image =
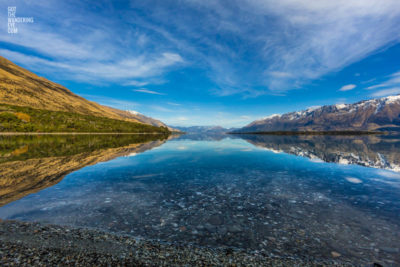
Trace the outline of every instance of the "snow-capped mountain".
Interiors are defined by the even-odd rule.
[[[396,95],[375,99],[367,100],[351,104],[340,104],[310,108],[302,111],[287,113],[282,115],[276,114],[257,120],[235,132],[258,132],[281,131],[345,131],[400,130],[400,95]]]

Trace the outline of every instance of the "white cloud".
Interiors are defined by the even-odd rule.
[[[103,105],[123,110],[129,110],[138,109],[136,108],[142,105],[138,103],[133,101],[129,101],[117,99],[109,97],[102,96],[96,95],[82,94],[78,94],[81,96],[91,101],[93,101]]]
[[[390,78],[385,81],[380,83],[379,83],[375,85],[370,86],[365,89],[370,90],[381,88],[391,87],[400,86],[400,71],[395,73],[394,73],[388,76]]]
[[[339,91],[347,91],[352,90],[357,87],[356,86],[355,84],[347,84],[349,85],[345,85],[340,88]]]
[[[378,91],[375,92],[370,95],[373,97],[383,97],[387,96],[400,94],[400,87],[394,87],[396,88],[391,88]]]
[[[82,64],[74,61],[55,61],[42,58],[35,56],[30,56],[17,52],[4,49],[0,49],[0,53],[5,57],[24,66],[29,66],[30,70],[35,69],[39,69],[42,71],[54,72],[58,73],[65,78],[72,77],[77,80],[81,80],[89,82],[108,81],[113,81],[128,80],[134,78],[151,78],[155,76],[163,74],[168,68],[180,63],[184,61],[178,54],[164,53],[160,55],[149,57],[144,56],[132,57],[111,62],[106,62],[88,61]]]
[[[49,29],[38,27],[32,27],[36,24],[27,25],[31,27],[24,27],[22,33],[13,35],[9,34],[4,34],[0,35],[0,41],[11,43],[15,45],[24,46],[41,53],[46,56],[54,57],[60,59],[76,59],[83,60],[92,59],[95,53],[98,59],[109,59],[112,53],[107,53],[103,50],[96,47],[95,43],[105,37],[103,33],[98,32],[86,35],[84,40],[77,41],[69,40],[60,34],[49,32]],[[110,49],[107,43],[103,43],[106,47],[106,49]]]
[[[127,86],[131,86],[140,87],[144,86],[148,84],[148,82],[140,81],[132,80],[130,81],[129,81],[123,84],[123,85]]]
[[[370,86],[365,89],[370,90],[381,88],[388,86],[388,84],[382,83],[381,84],[377,84],[372,86]]]
[[[139,89],[136,89],[132,91],[138,92],[150,94],[162,95],[166,95],[163,93],[161,93],[154,91],[143,88]]]
[[[348,182],[357,184],[362,183],[362,180],[358,179],[360,178],[351,177],[347,177],[345,178]]]
[[[386,178],[400,179],[400,173],[393,172],[391,171],[384,170],[380,170],[379,169],[378,174]]]
[[[137,86],[142,86],[158,81],[166,72],[184,62],[182,56],[172,48],[167,49],[159,43],[154,47],[155,40],[150,40],[146,34],[132,30],[131,27],[121,26],[119,20],[112,16],[103,16],[108,9],[102,9],[100,3],[97,12],[93,12],[83,4],[60,2],[51,2],[41,3],[37,1],[25,2],[17,5],[17,12],[21,15],[26,14],[34,17],[35,23],[27,25],[22,23],[18,25],[19,34],[0,34],[0,41],[16,46],[16,51],[12,48],[2,49],[1,54],[12,61],[36,72],[45,73],[49,75],[53,74],[59,79],[72,79],[97,84],[107,82],[118,82],[122,84]],[[6,20],[7,13],[0,12],[0,20]],[[7,24],[0,24],[0,30],[6,32]],[[21,46],[24,50],[18,50]]]
[[[213,94],[221,96],[236,94],[252,97],[270,93],[279,94],[285,91],[296,89],[307,83],[362,59],[379,49],[399,42],[400,4],[399,0],[335,0],[304,1],[292,0],[247,0],[211,1],[187,0],[178,2],[182,15],[174,16],[176,2],[163,1],[155,5],[149,1],[141,2],[131,1],[131,6],[121,11],[110,3],[111,9],[100,4],[94,13],[83,4],[70,4],[66,1],[26,1],[17,8],[25,10],[29,16],[34,16],[37,23],[21,26],[21,34],[13,35],[1,34],[0,41],[17,46],[23,46],[37,56],[20,55],[8,53],[8,58],[36,71],[46,72],[93,83],[115,81],[141,87],[153,82],[184,63],[203,69],[216,84]],[[6,20],[6,13],[0,13],[0,21]],[[199,24],[193,19],[194,14],[203,22]],[[0,30],[5,31],[6,24],[0,24]],[[122,17],[113,17],[116,12]],[[147,12],[140,12],[142,7]]]
[[[207,21],[202,20],[205,25],[217,30],[220,23],[231,24],[230,34],[234,35],[236,40],[244,42],[244,51],[254,51],[260,62],[255,66],[264,67],[263,71],[240,60],[240,52],[236,53],[232,58],[228,57],[233,63],[227,68],[223,68],[223,77],[235,77],[240,70],[242,80],[229,80],[231,86],[227,88],[226,78],[221,80],[221,75],[217,75],[215,80],[220,86],[221,95],[225,95],[246,92],[243,88],[253,88],[261,84],[274,91],[284,91],[298,88],[312,80],[320,78],[324,75],[341,69],[364,58],[378,49],[400,41],[400,33],[397,29],[400,22],[400,2],[396,0],[379,1],[373,0],[335,0],[306,1],[288,0],[277,1],[271,0],[244,0],[228,2],[233,4],[214,3],[214,1],[189,1],[218,14],[214,17],[209,16]],[[215,74],[221,72],[211,65]],[[240,10],[233,8],[240,5]],[[244,67],[244,71],[237,66]]]

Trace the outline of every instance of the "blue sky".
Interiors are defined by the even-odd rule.
[[[0,28],[0,54],[39,75],[61,84],[87,99],[118,108],[134,110],[161,120],[170,125],[220,125],[228,127],[243,126],[253,120],[273,114],[293,111],[319,105],[356,102],[360,100],[400,93],[400,1],[396,0],[321,0],[317,1],[273,0],[245,0],[213,1],[209,0],[83,1],[19,1],[5,0],[0,5]],[[16,17],[34,17],[34,23],[17,24],[18,34],[7,34],[7,6],[17,6]]]

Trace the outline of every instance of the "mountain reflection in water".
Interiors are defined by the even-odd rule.
[[[29,194],[34,193],[48,187],[56,184],[62,180],[67,174],[87,166],[111,160],[118,157],[132,154],[133,153],[140,153],[164,143],[167,137],[160,135],[48,135],[42,136],[0,136],[0,206],[21,198]]]
[[[363,166],[390,170],[400,172],[400,136],[371,135],[363,136],[340,136],[312,135],[308,136],[304,135],[290,136],[268,135],[238,135],[242,138],[255,146],[267,149],[277,153],[286,153],[310,158],[315,161],[331,162],[342,164],[355,164]]]

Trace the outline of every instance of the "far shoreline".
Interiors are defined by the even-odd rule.
[[[389,132],[373,131],[268,131],[266,132],[229,132],[226,134],[245,135],[296,135],[384,135],[389,134]]]
[[[157,132],[143,133],[136,133],[116,132],[0,132],[0,136],[3,135],[3,136],[22,135],[164,135],[181,134],[176,132],[164,133]]]

